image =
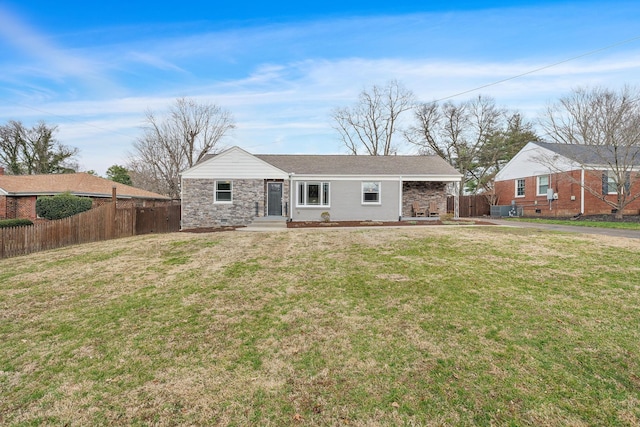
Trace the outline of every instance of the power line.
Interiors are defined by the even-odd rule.
[[[486,88],[494,86],[532,74],[569,62],[582,58],[593,55],[612,48],[640,40],[640,36],[636,36],[610,45],[587,52],[567,59],[550,64],[513,76],[499,80],[438,99],[431,102],[438,102],[450,99]],[[82,125],[104,131],[113,134],[131,138],[131,136],[114,130],[98,126],[66,116],[64,116],[44,110],[11,101],[5,100],[5,102],[9,103],[28,109]]]
[[[471,89],[438,99],[432,102],[438,102],[450,99],[486,88],[490,87],[525,76],[569,62],[601,52],[618,46],[640,40],[640,35],[632,38],[604,47],[585,53],[551,64],[534,69],[520,74],[493,82]]]

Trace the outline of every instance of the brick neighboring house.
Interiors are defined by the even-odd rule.
[[[35,175],[4,175],[4,169],[0,168],[0,219],[28,218],[32,220],[37,219],[36,210],[36,201],[38,197],[55,195],[67,192],[79,196],[90,197],[93,201],[93,207],[99,206],[112,201],[112,188],[116,186],[116,193],[119,203],[121,201],[139,206],[152,206],[160,203],[164,204],[170,202],[169,198],[162,195],[122,184],[86,173]]]
[[[223,224],[246,225],[261,216],[293,221],[319,221],[328,214],[333,221],[371,220],[376,221],[394,221],[413,215],[412,204],[416,202],[423,207],[431,206],[430,211],[434,216],[446,213],[447,187],[460,184],[461,176],[452,166],[437,156],[280,155],[250,154],[237,146],[218,154],[207,156],[195,166],[183,172],[181,176],[182,204],[182,228],[205,228]]]
[[[616,159],[606,159],[600,146],[601,153],[596,154],[592,146],[536,142],[529,142],[495,177],[495,193],[498,198],[498,205],[508,205],[514,203],[523,216],[568,217],[580,214],[587,215],[602,215],[615,213],[611,206],[588,191],[588,187],[606,200],[615,201],[618,195],[609,174]],[[627,165],[630,174],[635,174],[625,191],[627,195],[640,193],[640,181],[636,179],[640,165],[628,159],[640,160],[640,150],[632,151],[628,154]],[[626,205],[623,215],[638,215],[640,210],[640,198]]]

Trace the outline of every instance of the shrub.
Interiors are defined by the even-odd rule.
[[[5,220],[0,220],[0,228],[4,228],[22,226],[28,226],[33,225],[33,222],[28,219],[7,219]]]
[[[442,221],[449,221],[453,220],[454,216],[453,214],[447,213],[448,214],[444,214],[440,215],[441,222]]]
[[[324,212],[322,212],[320,216],[321,216],[322,221],[327,222],[331,221],[330,220],[330,213],[326,211]]]
[[[39,217],[52,220],[65,218],[88,210],[92,207],[92,199],[85,197],[74,196],[69,193],[58,194],[60,195],[40,197],[36,202],[36,212]]]

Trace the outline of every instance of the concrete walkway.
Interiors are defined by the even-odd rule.
[[[497,225],[513,227],[528,228],[534,228],[553,231],[567,232],[587,234],[603,235],[615,237],[630,238],[640,239],[640,230],[613,229],[581,226],[576,226],[549,224],[527,222],[521,221],[515,221],[496,219],[481,219],[484,221],[490,222]]]

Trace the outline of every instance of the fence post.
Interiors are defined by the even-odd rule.
[[[117,220],[116,216],[117,212],[117,187],[114,185],[112,188],[112,212],[113,218],[109,225],[108,225],[111,229],[110,237],[112,238],[116,238],[116,229],[115,225]]]

